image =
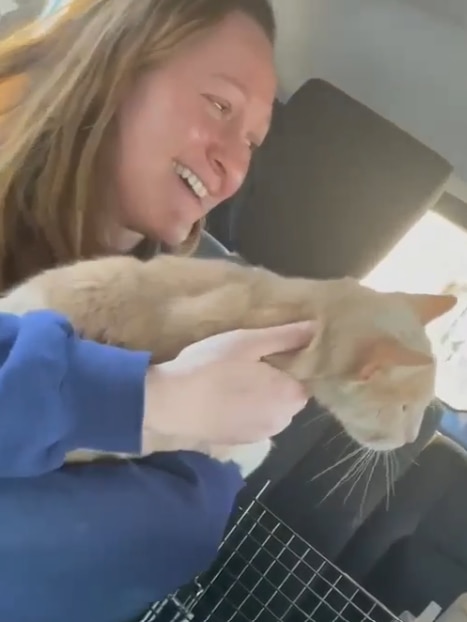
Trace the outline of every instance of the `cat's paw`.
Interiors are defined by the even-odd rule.
[[[213,448],[210,452],[211,457],[215,458],[223,462],[233,462],[239,466],[242,477],[246,478],[264,463],[273,446],[272,440],[267,439],[254,443],[227,447],[225,446]]]

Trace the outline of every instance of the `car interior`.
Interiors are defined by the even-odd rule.
[[[348,275],[368,280],[388,261],[398,244],[412,234],[428,215],[458,233],[459,245],[442,244],[440,228],[434,231],[435,244],[416,250],[418,265],[412,279],[422,292],[433,265],[447,263],[467,267],[465,256],[457,249],[467,246],[467,86],[464,72],[467,55],[467,2],[457,0],[275,0],[279,32],[277,55],[281,87],[276,101],[271,129],[265,143],[257,150],[247,179],[238,193],[211,213],[198,254],[258,264],[283,274],[325,279]],[[382,459],[358,479],[349,476],[355,448],[321,407],[312,401],[276,440],[276,448],[262,467],[251,476],[239,499],[244,506],[268,483],[261,500],[275,516],[399,617],[404,611],[418,617],[432,601],[445,611],[467,588],[467,439],[461,414],[441,402],[428,409],[418,441],[395,452],[389,463]],[[0,35],[37,14],[40,1],[20,0],[4,4],[18,7],[0,14]],[[407,258],[381,287],[403,287],[412,268]],[[265,617],[212,617],[217,620],[287,620],[318,619],[275,614],[271,608]],[[246,572],[243,583],[251,592],[258,588]],[[455,275],[447,272],[432,287],[437,288]],[[193,619],[208,619],[206,612]]]

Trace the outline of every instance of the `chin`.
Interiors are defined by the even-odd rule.
[[[357,444],[364,449],[370,450],[376,452],[388,452],[393,451],[403,446],[405,442],[393,437],[376,434],[373,435],[367,434],[359,428],[357,429],[352,429],[352,426],[343,425],[346,432],[353,440]]]
[[[370,450],[374,452],[389,452],[394,451],[402,447],[405,443],[391,439],[381,439],[376,441],[368,439],[362,438],[358,438],[354,436],[354,440],[364,448]]]
[[[176,247],[182,244],[187,241],[192,230],[193,225],[179,225],[169,227],[165,230],[159,233],[158,238],[161,242],[170,247]]]

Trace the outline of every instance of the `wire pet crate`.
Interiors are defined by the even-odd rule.
[[[347,575],[340,570],[269,510],[261,500],[266,485],[257,497],[246,507],[240,510],[220,549],[217,560],[208,572],[201,576],[190,586],[152,606],[140,622],[326,622],[398,622],[398,618]]]

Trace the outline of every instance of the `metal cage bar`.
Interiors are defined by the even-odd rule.
[[[208,572],[201,576],[191,585],[153,606],[139,622],[394,622],[400,622],[399,618],[318,551],[268,509],[261,500],[268,483],[246,508],[240,509],[220,548],[217,560]]]

